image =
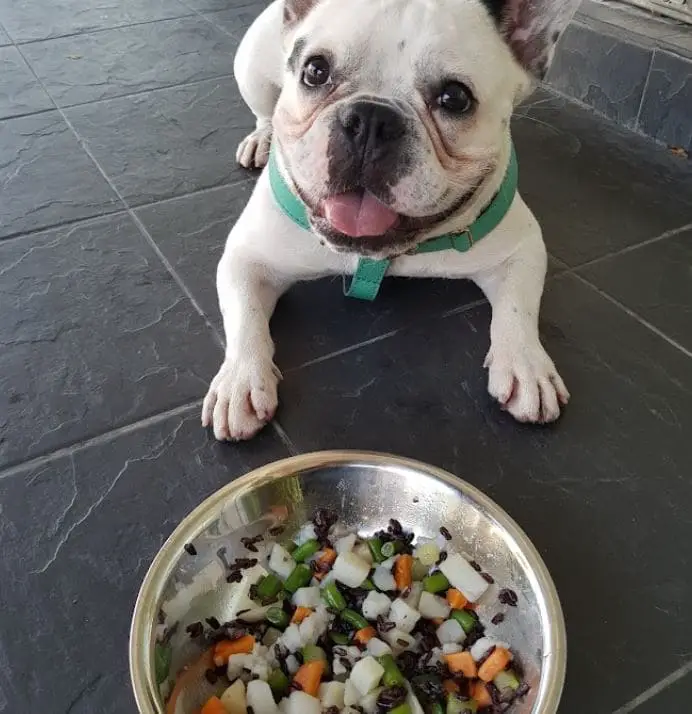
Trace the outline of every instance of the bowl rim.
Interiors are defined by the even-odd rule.
[[[349,450],[328,450],[295,455],[259,467],[233,480],[210,495],[181,520],[156,554],[144,578],[135,602],[129,636],[129,665],[131,684],[139,714],[165,714],[165,708],[160,705],[158,687],[153,675],[152,648],[141,645],[152,640],[158,613],[156,605],[163,595],[167,580],[166,575],[177,560],[184,545],[206,529],[218,516],[220,507],[230,499],[249,489],[284,478],[296,472],[339,465],[400,467],[422,471],[469,496],[500,524],[516,544],[531,569],[542,596],[542,621],[550,624],[543,636],[544,649],[542,674],[537,697],[531,714],[556,714],[563,690],[566,672],[567,653],[565,621],[557,590],[545,562],[525,532],[507,512],[477,487],[441,468],[417,460],[382,452]]]

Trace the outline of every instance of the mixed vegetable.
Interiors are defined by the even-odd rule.
[[[366,539],[345,529],[330,512],[320,508],[291,542],[279,543],[277,530],[245,541],[250,556],[228,564],[228,582],[235,583],[232,601],[235,619],[222,625],[214,618],[187,626],[189,636],[208,641],[204,673],[211,684],[227,684],[202,707],[200,714],[461,714],[504,712],[528,690],[508,644],[486,636],[474,608],[493,579],[451,547],[449,532],[444,528],[435,540],[416,539],[394,519],[387,528]],[[513,607],[518,599],[512,590],[502,590],[499,601]]]

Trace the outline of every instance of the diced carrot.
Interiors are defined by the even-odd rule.
[[[205,671],[214,667],[213,656],[214,648],[209,648],[199,659],[179,673],[172,691],[166,705],[166,714],[176,714],[178,705],[178,701],[182,694],[189,688],[194,688],[204,676]]]
[[[303,622],[306,618],[313,614],[313,610],[310,608],[302,606],[298,606],[295,611],[291,619],[291,623],[299,624]]]
[[[446,594],[446,598],[447,602],[453,610],[463,609],[467,606],[468,602],[467,598],[458,590],[454,588],[450,588]]]
[[[317,696],[321,680],[325,670],[326,664],[324,660],[313,660],[300,666],[293,679],[294,683],[298,684],[302,691],[314,697]]]
[[[365,646],[377,634],[375,628],[371,626],[368,626],[357,631],[354,636],[354,640],[360,645]]]
[[[476,681],[471,684],[470,693],[472,697],[478,704],[479,708],[490,707],[493,703],[492,698],[486,685],[480,681]]]
[[[408,554],[403,554],[398,558],[394,567],[394,577],[397,588],[400,592],[411,586],[412,582],[412,577],[413,557]]]
[[[463,651],[444,655],[443,657],[450,671],[454,674],[461,674],[465,677],[472,679],[478,677],[477,667],[469,651]]]
[[[478,671],[478,677],[485,682],[489,682],[493,680],[498,673],[506,668],[512,658],[511,654],[507,649],[497,646],[481,666]]]
[[[331,548],[324,548],[315,560],[316,567],[314,575],[315,579],[321,581],[331,569],[337,557],[337,552]]]
[[[234,640],[223,640],[217,643],[214,648],[214,654],[213,658],[216,666],[221,666],[228,663],[229,656],[237,654],[250,654],[253,650],[255,643],[255,638],[249,634]]]
[[[453,680],[451,679],[447,679],[442,682],[443,690],[448,694],[458,693],[460,689],[458,684]]]
[[[219,698],[213,695],[206,703],[202,708],[200,714],[228,714],[223,704]]]

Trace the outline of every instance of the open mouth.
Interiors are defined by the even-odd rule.
[[[321,208],[325,219],[332,229],[344,235],[355,238],[377,237],[382,236],[398,226],[401,219],[399,215],[370,192],[364,189],[359,189],[335,195],[323,201]]]

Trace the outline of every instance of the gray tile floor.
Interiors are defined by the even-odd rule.
[[[374,306],[345,301],[338,280],[299,286],[282,299],[273,323],[284,379],[279,424],[247,445],[218,445],[198,426],[200,399],[220,360],[220,326],[212,275],[226,233],[250,194],[254,178],[233,165],[234,146],[252,124],[231,78],[232,54],[245,28],[263,4],[226,0],[121,0],[106,6],[83,0],[0,2],[0,282],[0,712],[132,714],[134,707],[128,684],[126,649],[129,617],[139,583],[152,556],[183,515],[220,485],[262,463],[298,451],[340,446],[394,451],[438,464],[474,482],[502,504],[532,536],[555,577],[567,617],[570,663],[561,714],[689,713],[692,688],[692,516],[692,165],[540,91],[520,112],[514,124],[523,193],[542,222],[552,259],[542,318],[543,336],[574,395],[561,422],[549,429],[517,426],[486,395],[481,361],[488,344],[489,309],[473,286],[464,283],[389,281]]]

